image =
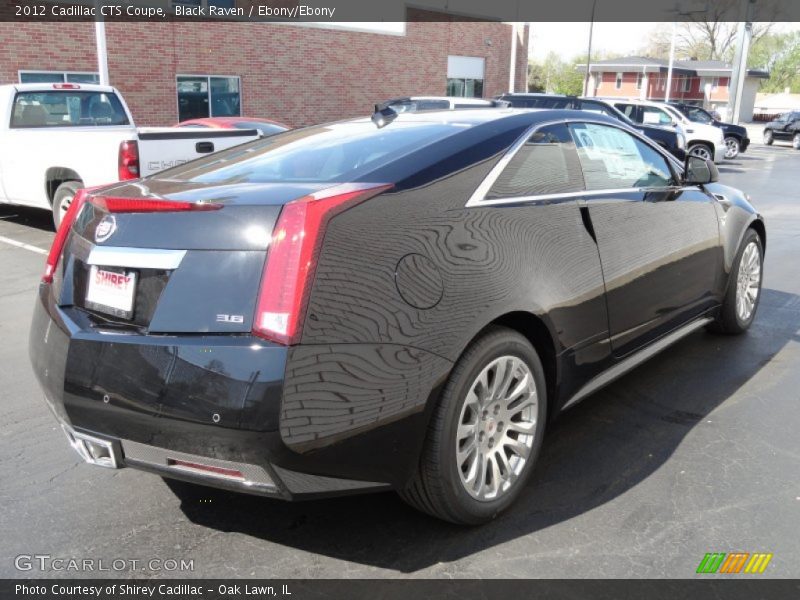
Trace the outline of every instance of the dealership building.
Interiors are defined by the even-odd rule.
[[[375,103],[402,95],[456,95],[488,98],[510,90],[526,90],[528,30],[521,24],[455,19],[439,13],[408,9],[407,22],[365,23],[282,23],[182,20],[169,21],[108,22],[100,28],[93,22],[0,22],[0,84],[34,82],[100,82],[105,64],[109,83],[121,91],[139,125],[170,125],[189,118],[236,115],[274,119],[295,127],[369,113]]]

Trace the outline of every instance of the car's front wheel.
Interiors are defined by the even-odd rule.
[[[724,141],[726,147],[725,158],[728,159],[733,159],[737,157],[740,152],[740,141],[736,138],[731,136],[727,136]]]
[[[772,145],[774,141],[774,135],[772,131],[773,130],[768,129],[764,131],[763,136],[763,143],[766,145]]]
[[[710,329],[721,333],[738,334],[742,333],[749,328],[755,317],[761,293],[763,269],[763,247],[759,235],[752,229],[748,229],[741,244],[734,263],[725,297],[719,313]]]
[[[417,472],[401,494],[412,506],[439,518],[459,524],[478,524],[491,520],[510,505],[523,490],[538,455],[544,430],[547,403],[544,370],[536,351],[527,339],[515,331],[501,327],[492,327],[466,350],[455,366],[432,418]]]

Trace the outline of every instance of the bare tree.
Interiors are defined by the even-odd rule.
[[[717,0],[708,3],[705,11],[680,25],[677,36],[676,45],[679,55],[684,58],[696,58],[702,60],[731,60],[734,54],[738,23],[741,16],[740,12],[741,0]],[[769,18],[775,10],[775,4],[762,6],[756,5],[758,12],[753,16],[754,20],[752,31],[752,43],[769,33],[773,25]]]

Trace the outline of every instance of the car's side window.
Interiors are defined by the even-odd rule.
[[[516,153],[494,183],[485,199],[512,198],[583,191],[584,184],[574,143],[565,123],[543,126],[535,132]]]
[[[675,185],[674,177],[667,160],[658,152],[631,134],[615,127],[593,123],[571,123],[570,129],[574,138],[587,190],[596,190],[642,188],[661,188]]]
[[[664,125],[668,125],[672,123],[672,117],[663,110],[657,107],[643,106],[642,109],[642,123],[647,124]]]
[[[712,124],[713,121],[709,114],[701,109],[693,107],[687,108],[687,115],[689,119],[695,122],[707,124]]]
[[[614,106],[630,119],[635,122],[640,122],[638,118],[637,110],[635,105],[620,103],[618,103]]]

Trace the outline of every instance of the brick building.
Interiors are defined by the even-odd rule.
[[[603,60],[591,63],[588,94],[594,96],[636,98],[661,101],[665,98],[669,64],[668,60],[632,56],[621,58]],[[689,60],[685,61],[674,61],[673,67],[670,99],[696,105],[715,110],[724,110],[729,100],[729,88],[733,66],[723,61],[707,61]],[[770,76],[764,71],[748,70],[744,83],[741,118],[746,121],[751,120],[755,98],[761,80]],[[585,72],[585,65],[580,68]]]
[[[169,22],[109,22],[105,25],[109,82],[121,91],[139,125],[171,125],[183,119],[204,116],[238,115],[269,118],[297,126],[370,113],[373,103],[403,95],[473,95],[489,98],[512,88],[526,90],[527,28],[499,22],[454,20],[437,13],[409,12],[407,23],[327,25],[217,21]],[[25,23],[1,22],[0,27],[0,84],[33,81],[98,81],[95,27],[93,22]],[[516,58],[514,84],[510,85],[512,55]]]

